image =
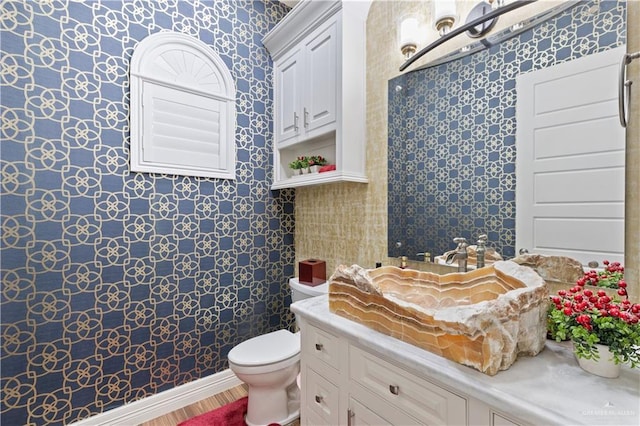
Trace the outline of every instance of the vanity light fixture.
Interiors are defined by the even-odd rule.
[[[494,10],[499,8],[503,6],[507,3],[508,0],[489,0],[488,1],[491,5]],[[509,0],[510,1],[512,0]]]
[[[399,70],[403,71],[412,64],[427,53],[451,39],[463,33],[471,30],[476,32],[486,26],[486,24],[501,15],[535,2],[536,0],[515,0],[511,2],[502,2],[503,6],[500,6],[494,9],[490,4],[488,8],[482,8],[482,13],[472,19],[468,20],[465,24],[449,30],[446,34],[437,39],[430,44],[410,56],[401,66]],[[490,28],[485,30],[490,30]]]
[[[417,45],[418,27],[419,27],[418,20],[414,17],[407,17],[401,22],[400,29],[400,49],[406,60],[412,57],[415,53],[417,49]]]
[[[432,18],[434,27],[438,32],[441,37],[449,33],[454,25],[458,17],[456,13],[456,4],[455,0],[433,0],[431,4]]]
[[[474,21],[485,16],[491,12],[498,9],[498,1],[488,0],[490,1],[481,1],[472,8],[467,17],[467,23]],[[467,32],[468,36],[472,38],[478,38],[483,36],[489,32],[496,24],[498,17],[495,17],[484,21],[478,25],[469,28]]]

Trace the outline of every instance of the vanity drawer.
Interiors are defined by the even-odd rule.
[[[372,392],[409,414],[415,417],[425,424],[460,425],[466,425],[467,400],[462,397],[440,387],[428,381],[417,377],[413,374],[366,352],[355,346],[349,346],[350,378]]]
[[[318,359],[331,367],[338,370],[340,369],[339,356],[339,339],[335,336],[323,330],[313,326],[308,326],[303,333],[304,351],[312,356],[313,359]]]
[[[311,368],[307,367],[305,371],[306,389],[305,403],[307,407],[308,418],[304,420],[306,424],[315,424],[338,425],[338,420],[339,398],[340,393],[338,387],[334,384],[327,380]]]

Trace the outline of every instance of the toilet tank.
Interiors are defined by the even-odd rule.
[[[325,294],[329,293],[328,292],[328,282],[319,285],[313,286],[302,284],[300,283],[298,278],[292,278],[289,280],[289,284],[291,291],[292,302],[296,302],[296,301]]]

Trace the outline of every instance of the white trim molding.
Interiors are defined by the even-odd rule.
[[[105,412],[72,424],[76,426],[102,426],[131,425],[140,424],[184,407],[201,400],[225,391],[243,383],[231,370],[227,369],[218,373],[185,384]]]

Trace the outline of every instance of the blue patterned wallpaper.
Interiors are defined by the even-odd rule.
[[[287,279],[294,274],[294,191],[271,192],[268,186],[272,178],[272,99],[271,60],[260,40],[289,10],[275,1],[199,0],[5,1],[0,4],[2,27],[0,70],[2,80],[1,215],[2,424],[66,424],[226,369],[228,351],[245,338],[291,325]],[[221,56],[231,71],[237,87],[237,181],[135,173],[128,171],[129,153],[129,61],[136,44],[146,36],[164,30],[172,30],[198,37]]]
[[[521,74],[620,46],[626,42],[626,3],[622,1],[602,1],[596,15],[586,13],[595,2],[583,2],[553,18],[501,44],[452,62],[402,75],[389,81],[388,211],[389,215],[389,257],[407,255],[414,259],[416,253],[428,251],[436,256],[454,248],[453,237],[463,236],[473,245],[480,234],[487,233],[489,244],[507,257],[515,256],[515,164],[516,102],[515,77]],[[397,249],[395,242],[400,241],[403,245]]]

